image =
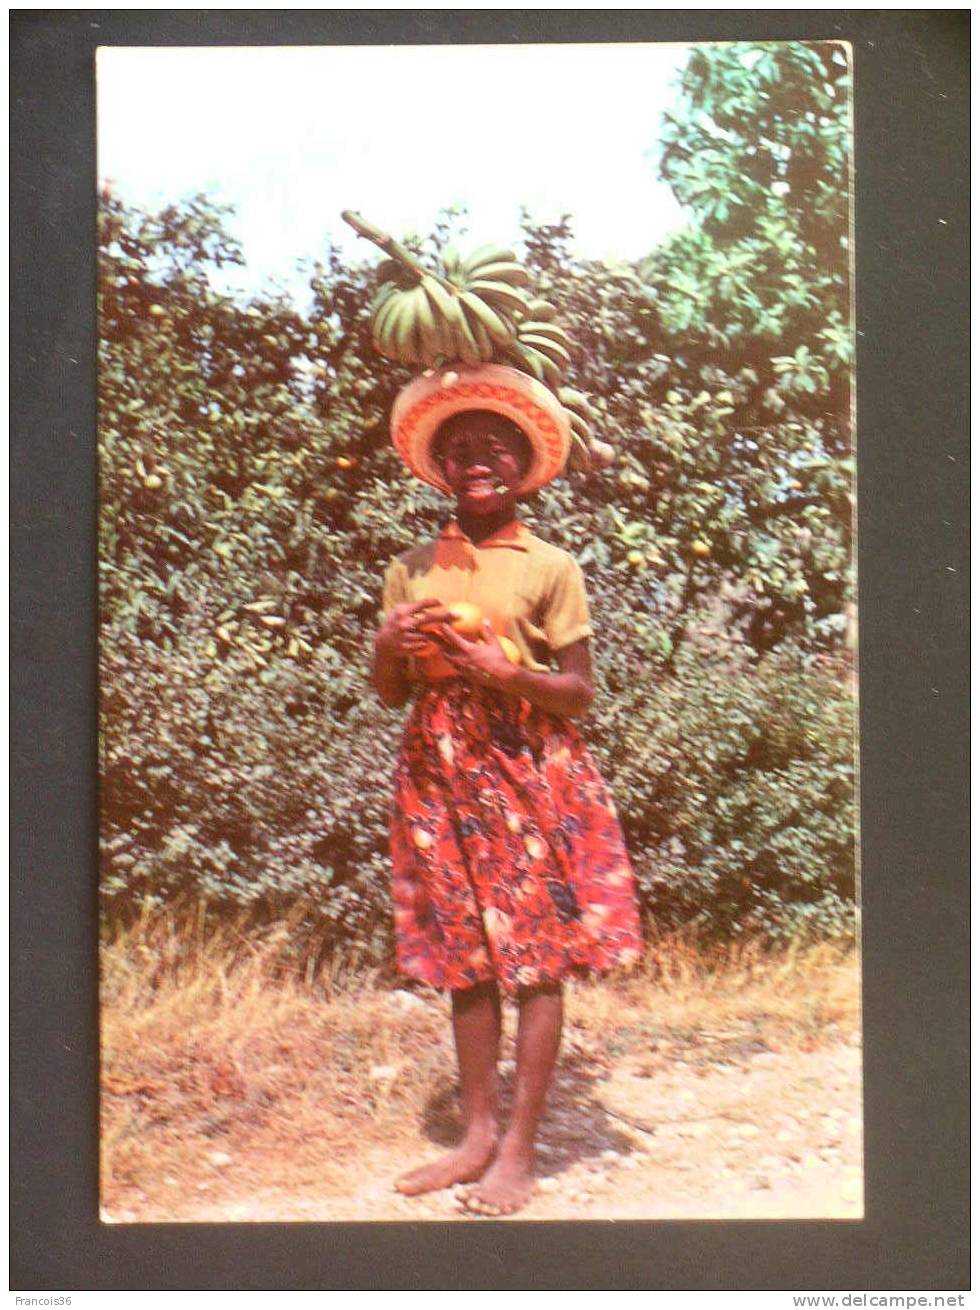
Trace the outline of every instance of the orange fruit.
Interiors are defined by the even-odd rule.
[[[457,601],[446,606],[452,616],[450,626],[462,636],[469,640],[482,639],[483,613],[477,605],[468,601]],[[436,680],[451,676],[458,671],[444,658],[441,644],[434,639],[417,657],[421,671],[427,679]],[[428,626],[423,622],[421,626]]]
[[[483,613],[473,602],[460,601],[454,603],[448,607],[453,616],[451,626],[462,636],[469,639],[473,639],[482,636]]]
[[[700,539],[693,541],[691,546],[691,550],[694,555],[700,558],[708,558],[711,554],[711,548],[708,543]]]
[[[452,616],[449,623],[460,635],[468,639],[474,639],[482,636],[483,613],[478,606],[471,602],[465,601],[457,601],[446,606]],[[436,621],[432,620],[428,623],[423,620],[422,627],[429,626]]]

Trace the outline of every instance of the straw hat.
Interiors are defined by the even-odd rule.
[[[503,365],[488,364],[475,367],[442,368],[412,380],[397,396],[392,410],[391,431],[394,447],[413,473],[425,482],[445,492],[451,491],[432,453],[433,440],[440,425],[455,414],[469,410],[486,410],[501,415],[516,424],[528,439],[532,453],[530,466],[518,489],[518,495],[538,489],[562,472],[571,442],[570,426],[561,403],[543,384],[515,369]]]

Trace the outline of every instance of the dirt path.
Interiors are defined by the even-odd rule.
[[[539,1188],[519,1219],[860,1218],[862,1214],[860,1093],[860,1052],[856,1041],[839,1034],[817,1045],[779,1049],[744,1031],[710,1033],[711,1043],[600,1055],[573,1032],[566,1043],[549,1112],[541,1133]],[[211,1221],[481,1220],[462,1213],[452,1192],[407,1199],[392,1190],[391,1180],[411,1164],[436,1154],[451,1136],[444,1104],[431,1103],[419,1124],[365,1142],[354,1162],[338,1160],[336,1144],[327,1139],[306,1143],[305,1160],[321,1161],[317,1168],[292,1169],[289,1155],[247,1146],[205,1147],[204,1174],[185,1180],[167,1174],[153,1195],[135,1185],[115,1188],[106,1195],[106,1222]],[[288,1171],[289,1189],[275,1181]],[[504,1064],[505,1084],[513,1070]]]

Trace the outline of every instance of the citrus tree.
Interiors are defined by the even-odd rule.
[[[665,408],[703,431],[709,481],[719,502],[704,530],[713,555],[722,566],[741,553],[751,601],[751,629],[760,645],[772,645],[788,631],[801,631],[806,640],[833,645],[843,631],[845,607],[853,601],[851,571],[854,470],[851,419],[852,343],[849,274],[849,71],[843,47],[834,43],[732,44],[695,48],[681,77],[677,107],[664,120],[659,168],[693,221],[662,245],[642,267],[673,370]]]

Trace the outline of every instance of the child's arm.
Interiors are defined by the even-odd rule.
[[[577,717],[587,713],[594,699],[590,648],[587,640],[583,638],[559,649],[555,654],[559,672],[538,672],[524,668],[512,668],[509,680],[504,688],[514,694],[519,694],[542,709],[567,717]]]
[[[579,639],[557,649],[558,672],[537,671],[510,664],[489,623],[484,623],[484,641],[469,642],[447,625],[438,630],[448,646],[447,658],[467,677],[476,684],[491,687],[524,698],[545,711],[567,717],[575,717],[586,713],[593,700],[591,661],[587,639]]]

